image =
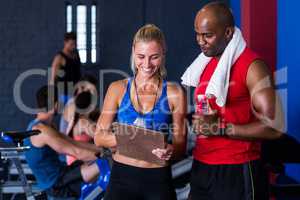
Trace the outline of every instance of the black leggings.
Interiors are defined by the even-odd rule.
[[[84,182],[82,178],[81,171],[81,166],[83,162],[79,160],[78,160],[69,165],[70,166],[65,166],[62,170],[58,178],[54,184],[50,189],[48,189],[46,193],[50,196],[60,198],[75,197],[79,197],[81,193],[81,187]]]
[[[111,174],[110,180],[107,191],[105,195],[105,200],[176,200],[176,194],[172,184],[171,167],[153,168],[141,168],[127,165],[114,161]]]
[[[208,165],[200,162],[194,159],[191,176],[191,185],[190,200],[221,200],[269,200],[268,191],[268,180],[266,171],[264,169],[260,160],[250,161],[243,164],[214,165]]]

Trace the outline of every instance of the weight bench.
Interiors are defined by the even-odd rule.
[[[15,194],[18,193],[24,193],[27,200],[35,200],[35,194],[42,192],[37,189],[32,187],[33,183],[28,180],[24,171],[22,165],[20,158],[23,152],[31,148],[28,146],[23,146],[23,139],[41,133],[37,130],[32,131],[14,132],[2,132],[0,136],[0,149],[1,159],[8,160],[14,165],[20,179],[16,181],[8,181],[1,183],[0,194],[0,199],[2,199],[4,193],[9,193],[11,192]]]
[[[40,199],[39,195],[43,192],[36,187],[34,187],[33,182],[30,182],[27,178],[21,162],[21,157],[23,152],[28,150],[31,148],[28,146],[23,146],[23,140],[28,137],[39,134],[41,132],[38,130],[32,130],[34,131],[16,132],[2,132],[0,136],[0,147],[1,159],[9,160],[13,164],[15,165],[15,169],[19,176],[20,180],[12,182],[13,181],[8,181],[4,183],[0,183],[0,200],[2,200],[2,194],[7,193],[24,193],[27,200],[35,200]],[[100,158],[98,166],[101,166],[101,173],[97,180],[93,183],[87,183],[82,185],[81,191],[81,195],[80,200],[100,200],[103,196],[109,181],[110,175],[110,165],[108,159],[104,159]],[[45,197],[41,199],[48,199]],[[108,157],[108,155],[103,157]]]

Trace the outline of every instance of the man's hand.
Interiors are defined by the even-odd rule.
[[[221,133],[219,128],[219,124],[220,120],[218,116],[217,112],[211,112],[207,114],[195,114],[191,117],[193,117],[192,125],[193,123],[193,128],[194,132],[198,135],[211,136],[221,135]]]

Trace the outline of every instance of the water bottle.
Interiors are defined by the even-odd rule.
[[[196,113],[199,114],[208,114],[209,112],[208,98],[204,95],[200,94],[198,95],[197,96],[197,100]]]

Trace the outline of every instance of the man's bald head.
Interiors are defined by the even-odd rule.
[[[197,15],[196,19],[201,16],[206,16],[209,20],[210,18],[211,22],[224,27],[234,27],[235,25],[234,18],[232,13],[230,9],[225,3],[219,2],[213,2],[205,5],[197,14]]]
[[[216,57],[220,57],[229,42],[232,38],[234,31],[234,19],[232,14],[229,8],[224,3],[218,2],[214,2],[206,5],[198,12],[196,17],[194,27],[195,25],[195,31],[197,35],[196,38],[199,45],[203,53],[207,56],[212,57],[212,56]]]

